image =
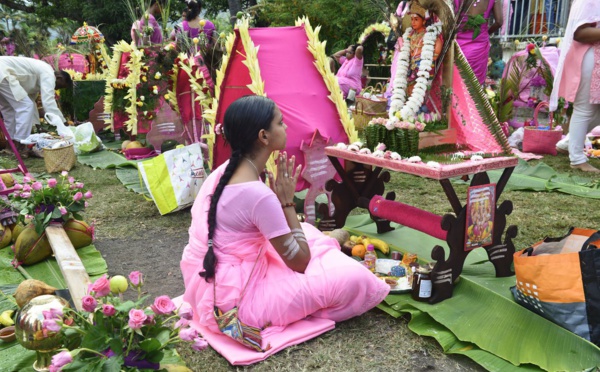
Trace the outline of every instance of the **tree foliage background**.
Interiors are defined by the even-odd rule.
[[[292,26],[297,18],[306,15],[314,26],[321,25],[320,40],[327,40],[327,53],[332,53],[354,43],[365,27],[372,23],[382,21],[397,4],[401,0],[203,0],[203,7],[209,19],[213,19],[219,14],[228,13],[231,21],[235,20],[236,14],[241,11],[254,16],[255,26]],[[99,27],[109,45],[121,40],[130,40],[130,28],[132,23],[124,0],[0,0],[0,20],[20,13],[27,22],[20,22],[20,28],[27,26],[31,34],[38,38],[49,36],[48,29],[63,30],[66,38],[70,27],[72,32],[85,21],[89,24]],[[171,21],[179,21],[182,8],[186,7],[184,0],[171,0]],[[135,3],[140,0],[128,0]]]

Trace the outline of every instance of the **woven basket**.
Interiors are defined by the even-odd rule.
[[[368,110],[364,109],[363,102],[357,102],[353,111],[352,109],[352,115],[354,119],[354,125],[357,130],[362,131],[372,119],[382,117],[387,117],[387,111],[377,113],[373,112],[368,112]]]
[[[376,97],[374,91],[373,87],[366,87],[360,94],[368,93],[373,94],[368,98],[363,97],[362,95],[356,96],[356,104],[360,103],[363,105],[364,111],[374,114],[375,113],[379,114],[386,113],[387,101],[385,98]]]
[[[68,171],[72,169],[76,162],[76,157],[73,144],[68,146],[55,149],[44,148],[43,150],[45,166],[48,173],[63,171]]]
[[[538,129],[541,127],[538,118],[539,111],[543,108],[548,108],[549,106],[547,102],[540,102],[534,111],[533,126],[524,127],[524,132],[522,148],[524,152],[529,152],[539,154],[544,154],[557,155],[556,144],[562,137],[562,131],[554,129],[552,112],[550,112],[549,118],[550,120],[548,129]]]

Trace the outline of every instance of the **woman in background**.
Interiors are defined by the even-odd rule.
[[[502,27],[503,21],[503,0],[475,0],[467,13],[467,18],[463,19],[456,37],[458,43],[469,64],[474,72],[480,84],[484,85],[487,72],[490,47],[490,35],[494,33]],[[460,7],[465,0],[454,0],[456,12]],[[493,12],[494,23],[489,27],[489,19]]]
[[[131,29],[131,37],[137,46],[144,44],[144,36],[149,36],[149,42],[152,44],[159,44],[163,42],[162,30],[156,18],[161,14],[162,0],[151,0],[147,13],[141,19],[134,22]],[[144,31],[146,27],[152,27],[152,32],[148,34]]]
[[[360,93],[362,89],[361,76],[362,78],[364,60],[363,59],[363,47],[359,44],[351,45],[347,48],[339,51],[334,54],[333,57],[341,66],[336,75],[339,84],[345,99],[348,95],[348,93],[352,88],[356,93]]]
[[[573,102],[573,112],[569,126],[569,156],[571,167],[587,172],[600,173],[600,170],[589,164],[584,149],[586,135],[598,122],[600,114],[600,7],[597,0],[575,0],[572,5],[565,34],[560,46],[560,57],[554,80],[553,89],[550,99],[550,112],[557,109],[559,97],[563,97],[569,102]]]

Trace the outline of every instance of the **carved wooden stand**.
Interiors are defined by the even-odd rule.
[[[442,301],[452,296],[454,285],[462,271],[466,257],[472,251],[465,251],[466,206],[462,205],[449,179],[445,178],[439,181],[450,203],[455,214],[447,214],[442,217],[441,228],[447,232],[446,241],[449,248],[449,255],[446,261],[444,248],[438,245],[433,248],[431,256],[436,262],[431,274],[432,280],[432,296],[428,302],[432,304]],[[332,189],[332,199],[335,206],[335,212],[332,218],[321,222],[325,228],[342,228],[350,211],[356,207],[368,208],[370,199],[375,195],[383,195],[385,183],[389,182],[390,176],[388,171],[382,171],[381,167],[359,163],[346,159],[346,171],[341,165],[336,156],[328,156],[344,182],[340,183],[332,180],[327,185],[327,190]],[[496,277],[505,277],[515,275],[511,268],[515,250],[512,239],[516,237],[518,230],[516,226],[509,226],[506,230],[506,216],[512,212],[512,201],[505,200],[499,206],[495,206],[494,222],[493,243],[485,248],[490,261],[495,267]],[[515,167],[509,165],[504,170],[496,186],[496,201],[499,199]],[[470,186],[476,186],[491,183],[486,171],[481,171],[473,176]],[[390,231],[389,221],[377,223],[378,233]],[[386,199],[393,200],[395,196],[393,192],[386,195]]]

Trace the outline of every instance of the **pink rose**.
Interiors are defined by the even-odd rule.
[[[31,195],[31,193],[29,192],[22,192],[20,196],[23,198],[29,198]]]
[[[107,296],[110,292],[110,286],[109,281],[106,276],[107,275],[104,275],[98,279],[92,284],[91,284],[89,288],[90,292],[94,292],[95,297],[103,297]]]
[[[102,313],[106,316],[111,317],[109,316],[114,316],[116,312],[116,310],[113,305],[107,304],[103,304],[102,307]]]
[[[180,318],[175,324],[174,329],[183,328],[188,326],[190,322],[190,321],[184,318]]]
[[[47,180],[47,185],[49,188],[53,188],[56,187],[57,184],[57,180],[53,178]]]
[[[145,314],[143,310],[135,309],[131,309],[129,313],[129,319],[128,324],[131,329],[139,329],[144,325],[144,321],[147,319],[147,315]]]
[[[26,183],[30,183],[32,181],[31,177],[27,176],[26,175],[23,179],[23,182]]]
[[[181,340],[190,342],[197,338],[198,334],[196,330],[194,328],[188,327],[189,328],[184,328],[179,330],[179,336]]]
[[[23,185],[17,183],[14,185],[14,189],[17,190],[21,190],[23,189]]]
[[[206,340],[202,338],[198,337],[194,339],[194,343],[192,346],[193,349],[197,351],[201,351],[207,348],[208,346],[208,344]]]
[[[68,176],[68,172],[66,171],[62,171],[61,174],[61,176],[65,177]]]
[[[43,187],[42,183],[38,181],[37,181],[33,183],[31,187],[32,187],[33,190],[38,191],[42,189]]]
[[[143,283],[143,277],[141,272],[137,271],[132,271],[129,275],[129,279],[132,286],[136,287],[142,285]]]
[[[30,192],[31,190],[31,186],[29,184],[25,184],[23,187],[23,191],[26,192]]]
[[[76,182],[78,183],[75,183],[75,187],[79,189],[83,189],[84,185],[84,184],[80,182]]]
[[[534,49],[535,49],[535,45],[533,43],[529,43],[526,48],[527,48],[528,51],[530,51]]]
[[[144,325],[153,324],[155,324],[155,315],[153,314],[149,314],[151,315],[147,315],[147,319],[144,321]]]
[[[63,315],[63,313],[61,309],[57,309],[51,308],[50,310],[46,310],[42,311],[45,320],[46,319],[61,319]]]
[[[182,318],[188,320],[192,320],[193,316],[193,310],[191,306],[188,303],[184,302],[181,306],[178,312],[178,315]]]
[[[69,351],[62,351],[52,357],[52,363],[51,365],[57,368],[59,368],[58,370],[64,366],[72,362],[73,362],[73,360],[72,356]]]
[[[84,198],[89,199],[93,197],[92,192],[90,191],[88,191],[84,193]]]
[[[165,295],[156,298],[153,305],[151,305],[151,309],[153,310],[155,314],[159,315],[168,314],[176,310],[176,306],[175,305],[169,297]]]
[[[91,313],[94,312],[97,305],[97,302],[95,298],[89,295],[87,295],[82,298],[82,306],[84,310]]]
[[[74,177],[70,176],[72,177],[68,177],[68,182],[71,184],[73,184],[75,181]]]
[[[61,328],[61,325],[57,323],[57,320],[55,319],[44,319],[43,322],[43,328],[49,331],[54,332],[60,332]]]
[[[83,198],[83,194],[81,192],[77,192],[73,197],[73,198],[74,201],[78,201],[82,199]]]
[[[65,207],[61,206],[60,208],[59,206],[59,210],[62,216],[63,214],[63,216],[66,215],[68,213],[67,209]]]
[[[84,207],[86,208],[90,205],[89,204],[86,200],[84,203]]]

